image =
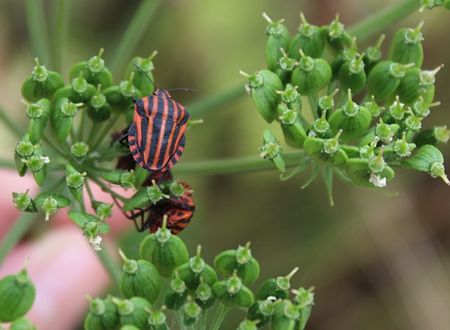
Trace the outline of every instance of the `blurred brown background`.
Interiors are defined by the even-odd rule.
[[[192,252],[198,242],[203,245],[205,257],[210,261],[220,250],[233,247],[251,240],[254,254],[262,264],[262,278],[286,274],[295,266],[300,266],[300,271],[293,280],[294,286],[316,286],[316,303],[308,329],[334,330],[373,329],[426,329],[441,330],[450,328],[450,189],[441,182],[424,174],[401,171],[387,190],[399,193],[398,197],[335,183],[335,207],[329,207],[324,188],[317,181],[304,191],[299,188],[304,181],[301,176],[281,183],[276,172],[226,176],[186,177],[196,191],[197,215],[183,235]],[[298,25],[298,12],[303,11],[310,22],[325,25],[339,12],[344,23],[349,25],[396,1],[342,0],[277,1],[269,0],[238,0],[216,1],[188,0],[165,0],[150,25],[135,54],[145,56],[157,48],[155,77],[159,86],[166,88],[187,87],[197,89],[196,93],[176,95],[183,103],[188,104],[244,80],[237,74],[239,69],[252,72],[264,66],[265,23],[260,16],[264,10],[274,19],[283,18],[293,33]],[[214,110],[204,117],[205,123],[190,130],[187,147],[183,162],[215,158],[257,154],[263,129],[267,126],[257,114],[250,98],[245,97],[227,106]],[[106,60],[111,55],[139,1],[99,0],[95,1],[79,0],[72,2],[69,35],[65,52],[64,68],[66,73],[72,63],[90,57],[104,46]],[[16,119],[25,123],[23,108],[20,104],[20,85],[33,64],[21,1],[0,0],[0,102]],[[433,68],[443,63],[447,65],[437,77],[437,97],[444,105],[435,109],[427,124],[450,124],[450,116],[446,110],[450,101],[450,13],[442,8],[411,16],[385,32],[388,36],[386,46],[396,28],[414,26],[423,18],[426,22],[424,30],[426,56],[424,68]],[[0,157],[11,157],[15,141],[0,124]],[[243,316],[238,317],[229,316],[227,328],[232,329]],[[128,242],[128,250],[137,251],[135,234]],[[447,146],[442,149],[448,157],[450,151]]]

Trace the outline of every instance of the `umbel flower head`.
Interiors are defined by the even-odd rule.
[[[288,177],[305,170],[310,163],[313,168],[311,181],[321,169],[324,173],[325,184],[331,191],[332,181],[335,174],[346,182],[372,188],[383,188],[392,180],[397,170],[407,168],[429,173],[433,177],[438,177],[447,182],[442,154],[436,146],[448,141],[450,132],[445,125],[426,129],[428,116],[440,103],[434,101],[436,75],[442,66],[432,69],[422,68],[424,52],[422,44],[424,37],[422,31],[423,21],[417,27],[401,29],[395,34],[385,58],[380,49],[384,38],[383,34],[376,44],[365,49],[359,49],[357,40],[349,35],[338,17],[327,26],[319,27],[307,22],[302,13],[300,26],[295,36],[291,37],[282,24],[283,20],[275,22],[262,15],[269,23],[268,32],[276,27],[280,34],[269,33],[266,49],[268,67],[251,75],[244,74],[248,79],[247,90],[252,97],[259,112],[267,122],[278,121],[287,146],[304,150],[303,159]],[[283,148],[274,134],[267,129],[264,134],[261,156],[270,161],[284,174],[287,170]],[[282,49],[280,54],[276,48],[282,43],[291,44],[288,55],[298,61],[290,72],[285,70],[286,54]],[[326,47],[329,51],[324,56]]]

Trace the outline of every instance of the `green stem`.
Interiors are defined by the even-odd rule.
[[[44,14],[44,9],[41,0],[24,0],[25,17],[29,32],[33,55],[39,58],[42,61],[40,62],[45,64],[49,62],[49,43],[48,39],[47,28],[45,24],[46,20]]]
[[[115,284],[118,284],[120,280],[121,269],[118,265],[113,259],[108,251],[106,246],[103,247],[103,248],[96,253],[101,262],[108,273]],[[83,197],[82,199],[81,197],[80,204],[81,210],[86,213],[86,210]]]
[[[113,72],[116,72],[125,66],[126,61],[130,60],[131,55],[144,34],[161,1],[162,0],[143,0],[140,5],[136,10],[134,15],[131,21],[128,25],[128,27],[118,46],[111,64],[111,68]]]
[[[91,172],[88,173],[89,178],[99,186],[103,191],[108,193],[114,197],[123,201],[127,199],[123,196],[117,193],[111,189],[105,184],[99,180],[97,178],[96,180],[95,174],[94,174]]]
[[[203,99],[188,106],[188,110],[191,116],[196,117],[200,117],[206,114],[209,110],[216,109],[230,102],[243,97],[246,93],[245,89],[242,83],[215,94],[209,97]]]
[[[64,53],[65,42],[67,39],[69,23],[69,5],[68,0],[55,0],[54,27],[54,34],[52,50],[52,57],[54,69],[59,72],[62,68],[64,63],[63,57]]]
[[[413,13],[419,9],[421,5],[419,0],[405,0],[387,7],[386,7],[377,13],[354,25],[347,30],[353,36],[357,37],[358,41],[365,40],[378,33],[397,21]]]
[[[252,172],[260,171],[275,170],[275,166],[269,161],[256,156],[247,156],[249,157],[244,157],[225,159],[182,163],[178,165],[173,169],[176,174],[191,175],[215,175],[232,174]],[[285,153],[283,156],[286,163],[286,167],[293,167],[298,165],[300,161],[307,157],[303,150],[295,152]]]
[[[120,114],[114,114],[112,118],[104,125],[103,129],[96,135],[99,135],[99,139],[95,142],[93,144],[91,150],[91,152],[97,149],[101,144],[104,139],[107,135],[108,133],[115,125],[120,118]]]
[[[16,136],[17,138],[21,139],[24,133],[24,132],[20,126],[12,119],[10,117],[3,108],[0,107],[0,122],[2,122],[10,132]]]
[[[34,222],[33,219],[36,215],[32,213],[22,213],[19,218],[14,221],[14,225],[9,229],[7,235],[2,240],[0,244],[0,263],[1,265],[7,255],[28,230]]]
[[[230,308],[220,303],[216,311],[213,323],[211,327],[212,330],[218,330],[220,329],[220,325],[222,324],[224,319]]]
[[[308,100],[310,107],[311,113],[313,117],[314,120],[318,118],[318,113],[317,108],[318,110],[318,97],[314,95],[315,96],[308,96]]]
[[[86,124],[86,110],[82,110],[80,123],[77,134],[77,138],[79,142],[83,141],[83,134],[84,128]]]

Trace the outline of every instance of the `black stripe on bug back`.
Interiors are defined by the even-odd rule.
[[[158,168],[162,168],[170,159],[170,154],[168,159],[165,159],[165,155],[167,150],[170,146],[168,146],[168,142],[169,138],[173,131],[176,124],[173,119],[174,117],[174,101],[170,99],[167,99],[168,105],[168,111],[163,139],[161,142],[162,143],[159,156],[158,162],[157,164]],[[176,141],[172,140],[172,144]]]
[[[136,109],[138,114],[142,117],[146,117],[147,115],[145,111],[143,99],[138,99],[136,102]]]
[[[157,145],[162,142],[160,140],[159,142],[159,137],[161,129],[162,121],[162,115],[164,111],[164,97],[162,96],[158,96],[158,105],[156,111],[156,113],[152,114],[153,122],[153,129],[152,134],[151,145],[146,147],[150,147],[149,157],[146,161],[150,166],[151,168],[151,163],[152,163],[156,153]]]
[[[173,156],[176,151],[178,147],[176,144],[176,142],[179,136],[180,130],[182,124],[180,122],[180,116],[184,115],[183,114],[183,109],[180,107],[179,107],[177,102],[175,101],[174,100],[174,105],[176,110],[178,114],[177,118],[177,122],[181,124],[179,124],[175,125],[175,129],[172,141],[172,144],[171,144],[169,153],[170,157],[174,157]]]
[[[147,138],[149,123],[149,118],[147,117],[143,117],[138,124],[140,127],[137,128],[140,129],[141,135],[141,141],[139,141],[138,146],[139,151],[141,154],[142,158],[145,158],[143,157],[145,149],[149,147],[150,146],[146,146],[146,142]]]

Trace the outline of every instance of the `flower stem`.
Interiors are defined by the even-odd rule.
[[[14,168],[16,168],[14,162],[10,160],[6,159],[1,159],[0,157],[0,168],[16,169]]]
[[[143,0],[140,5],[136,10],[134,15],[123,37],[118,46],[111,64],[111,68],[113,72],[116,72],[125,66],[126,61],[130,60],[131,55],[135,49],[139,41],[140,41],[159,5],[162,0]]]
[[[216,109],[230,102],[240,98],[246,94],[245,89],[242,82],[237,85],[215,94],[209,97],[203,99],[188,106],[188,110],[191,116],[196,117],[200,117],[206,114],[209,110]]]
[[[53,16],[54,18],[54,34],[52,52],[52,56],[53,66],[56,71],[61,71],[64,63],[63,59],[65,43],[68,34],[69,18],[69,0],[55,0],[55,7]]]
[[[355,36],[359,41],[367,39],[376,34],[397,21],[411,14],[420,8],[420,0],[405,0],[403,1],[389,6],[363,20],[349,28],[348,32],[353,36]]]
[[[222,324],[224,319],[230,308],[222,304],[219,304],[219,305],[214,316],[214,321],[211,327],[212,330],[218,330],[220,329],[220,325]]]
[[[21,127],[13,120],[10,117],[3,108],[0,107],[0,122],[2,122],[10,132],[18,138],[21,139],[24,133]]]
[[[252,172],[261,171],[272,170],[276,169],[272,163],[257,156],[247,156],[249,157],[244,157],[225,159],[182,163],[178,165],[173,169],[176,174],[201,175],[215,175],[232,174]],[[293,167],[298,165],[300,161],[307,157],[304,151],[297,151],[283,154],[286,163],[286,167]]]
[[[1,265],[7,255],[28,230],[34,222],[33,219],[36,215],[32,213],[22,213],[18,219],[14,221],[14,225],[9,229],[7,235],[1,240],[0,247],[0,263]]]
[[[120,280],[120,276],[121,272],[120,268],[116,262],[113,259],[110,254],[107,250],[107,246],[105,246],[99,251],[97,251],[97,255],[108,273],[115,284],[118,284]]]
[[[33,55],[37,57],[41,60],[41,63],[47,64],[49,61],[49,43],[48,39],[47,28],[45,24],[46,20],[44,14],[44,9],[41,0],[24,0],[25,17],[29,32],[31,47],[32,47]]]

